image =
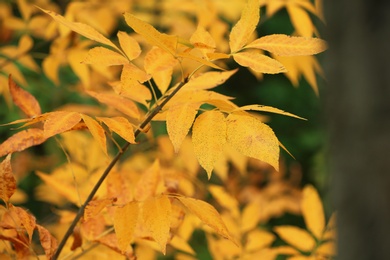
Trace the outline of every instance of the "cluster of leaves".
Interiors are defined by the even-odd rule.
[[[266,1],[250,0],[240,9],[232,12],[228,5],[204,1],[201,5],[188,1],[164,1],[159,9],[173,13],[168,20],[161,23],[170,29],[163,33],[132,13],[132,1],[111,1],[102,5],[85,2],[72,2],[63,16],[58,14],[59,9],[48,1],[36,1],[39,8],[22,0],[17,3],[23,19],[17,19],[5,11],[2,25],[9,30],[26,32],[35,37],[53,40],[49,55],[42,61],[42,68],[47,77],[59,84],[58,69],[68,63],[80,80],[80,90],[107,107],[73,106],[44,113],[35,97],[19,86],[28,84],[18,68],[23,67],[36,71],[40,70],[29,53],[33,45],[31,37],[26,34],[20,38],[18,46],[3,47],[0,51],[5,58],[0,61],[8,78],[4,94],[27,116],[6,125],[25,123],[20,127],[29,128],[18,132],[0,144],[0,156],[8,155],[1,165],[0,194],[6,206],[1,208],[1,237],[5,245],[3,253],[23,258],[39,254],[34,251],[33,233],[37,229],[40,243],[47,258],[58,258],[61,251],[75,257],[85,254],[121,254],[129,258],[149,259],[159,251],[166,255],[168,245],[177,250],[176,257],[192,259],[196,254],[188,242],[196,228],[205,229],[210,250],[215,259],[248,258],[272,259],[279,255],[290,255],[292,259],[334,256],[334,222],[325,226],[322,204],[313,187],[305,187],[297,212],[301,206],[308,232],[295,227],[281,226],[274,229],[274,233],[259,228],[259,224],[275,214],[272,208],[267,214],[262,199],[241,203],[221,185],[228,187],[230,162],[245,176],[249,157],[263,161],[279,172],[279,147],[283,147],[270,127],[253,111],[274,113],[304,119],[276,108],[254,104],[239,107],[232,102],[232,98],[210,90],[226,82],[238,69],[229,69],[230,59],[258,75],[284,73],[294,82],[302,72],[305,77],[313,77],[316,65],[313,55],[326,50],[326,44],[323,40],[311,37],[313,33],[301,28],[307,25],[296,19],[302,8],[317,12],[310,1],[293,1],[285,5],[293,19],[298,34],[309,34],[304,37],[279,34],[257,37],[256,28],[259,22],[261,5],[266,5],[268,16],[283,6]],[[67,157],[66,163],[52,170],[50,174],[35,172],[45,183],[36,190],[41,199],[58,206],[59,224],[47,229],[37,224],[34,217],[24,209],[13,206],[10,200],[16,191],[16,183],[11,166],[11,154],[43,143],[52,137],[56,137]],[[119,13],[124,13],[124,20],[135,33],[117,32],[115,41],[101,34],[112,33]],[[158,148],[157,154],[144,151],[118,162],[128,148],[146,143]],[[220,180],[220,186],[199,184],[197,178],[200,166],[205,170],[209,180],[214,171]],[[155,139],[150,130],[151,121],[165,121],[168,137]],[[222,215],[199,194],[200,190],[213,196],[226,213]],[[290,56],[309,57],[303,69],[288,60]],[[184,15],[196,17],[197,24],[186,25],[175,19]],[[275,234],[292,246],[272,247]],[[221,17],[224,13],[234,25],[231,30]],[[150,1],[141,1],[136,8],[149,8]],[[117,144],[118,136],[127,142],[122,148]],[[79,209],[77,214],[64,205],[71,204]],[[281,214],[288,210],[272,202]],[[115,157],[110,153],[115,144],[119,147]],[[64,237],[58,245],[53,235],[59,238]],[[85,130],[90,133],[93,139],[84,135]],[[67,240],[73,234],[73,242]],[[148,139],[141,139],[142,133]]]

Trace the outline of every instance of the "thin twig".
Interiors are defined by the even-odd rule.
[[[87,198],[84,203],[80,208],[76,216],[65,234],[52,258],[54,260],[58,259],[61,252],[67,241],[72,234],[74,229],[79,221],[83,215],[85,209],[88,204],[93,198],[101,185],[108,175],[112,169],[130,145],[131,144],[127,142],[121,149],[113,159],[107,167],[100,178]],[[142,131],[161,110],[174,95],[188,82],[189,78],[187,77],[178,85],[172,93],[153,109],[146,119],[139,126],[134,133],[134,136],[137,137]]]

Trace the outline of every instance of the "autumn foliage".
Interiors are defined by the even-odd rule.
[[[59,7],[49,1],[19,1],[16,6],[21,17],[13,16],[10,6],[2,4],[2,31],[20,36],[16,44],[0,48],[1,86],[2,94],[9,107],[17,106],[25,117],[9,122],[1,122],[3,126],[19,130],[0,143],[0,198],[4,202],[0,207],[0,259],[46,258],[51,259],[110,257],[136,259],[153,259],[167,254],[179,259],[196,259],[200,257],[189,241],[200,229],[213,259],[274,259],[279,256],[286,256],[290,259],[331,259],[335,254],[335,217],[326,220],[321,200],[315,188],[310,184],[301,189],[286,177],[286,169],[280,158],[279,149],[287,150],[261,115],[265,113],[274,113],[300,120],[304,118],[277,108],[258,104],[236,105],[232,97],[217,92],[215,88],[223,85],[241,69],[249,69],[260,81],[263,74],[284,73],[295,86],[299,77],[304,76],[318,95],[315,73],[320,73],[320,67],[314,55],[327,50],[326,42],[320,39],[308,13],[321,17],[320,2],[300,1],[185,1],[146,1],[86,1],[69,3],[62,15]],[[21,193],[11,166],[19,163],[17,153],[45,143],[50,139],[55,139],[58,151],[66,158],[60,163],[50,163],[46,171],[34,170],[42,182],[36,189],[37,198],[52,205],[56,219],[47,223],[36,219],[27,209],[17,206],[17,194]],[[60,69],[68,67],[77,78],[76,91],[90,102],[83,104],[68,104],[51,111],[42,111],[38,96],[30,93],[23,71],[28,70],[42,73],[56,85],[61,85]],[[297,35],[274,34],[258,37],[257,31],[262,7],[268,18],[283,7],[287,10]],[[302,215],[305,226],[281,225],[270,228],[265,225],[271,219],[285,213]],[[250,183],[249,165],[253,169],[271,172],[267,186],[261,189]],[[40,67],[30,52],[37,39],[52,44]],[[164,122],[166,134],[154,134],[154,122]],[[153,18],[152,9],[161,15]]]

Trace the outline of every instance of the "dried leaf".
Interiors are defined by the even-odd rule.
[[[327,45],[325,41],[317,38],[295,37],[282,34],[274,34],[272,35],[268,35],[255,40],[246,46],[245,48],[256,48],[268,51],[280,56],[294,56],[313,55],[324,51],[327,49]]]
[[[237,53],[233,55],[234,60],[239,64],[242,66],[251,68],[252,69],[257,72],[265,73],[270,74],[275,74],[279,73],[286,72],[286,70],[282,64],[276,60],[262,54],[255,50],[248,50],[246,51]]]
[[[177,198],[188,210],[194,214],[205,224],[209,226],[218,234],[230,240],[235,243],[236,243],[232,236],[230,234],[228,230],[221,217],[215,208],[211,205],[201,200],[186,197],[178,196]]]
[[[118,53],[109,49],[102,47],[96,47],[89,50],[87,55],[86,57],[83,61],[83,63],[88,64],[90,64],[102,66],[108,66],[119,65],[128,64],[129,60],[125,57]]]
[[[192,77],[188,83],[183,87],[187,90],[192,89],[209,89],[221,85],[227,80],[234,74],[239,70],[237,69],[234,70],[221,72],[217,71],[207,72],[196,77]]]
[[[255,104],[256,105],[249,105],[241,107],[233,111],[251,110],[274,113],[292,117],[304,120],[308,120],[304,118],[303,118],[276,108],[268,106],[259,105]]]
[[[177,37],[175,36],[165,34],[158,31],[151,25],[137,18],[133,15],[129,13],[125,13],[124,15],[126,23],[137,33],[143,36],[150,45],[156,46],[168,52],[172,55],[175,55],[177,43]]]
[[[84,114],[81,114],[81,116],[84,122],[87,126],[94,139],[99,143],[99,145],[105,154],[107,155],[107,151],[106,138],[104,129],[100,126],[100,124],[96,122],[97,121],[88,116]]]
[[[119,40],[120,45],[122,49],[127,56],[127,57],[129,60],[133,60],[137,58],[141,53],[141,49],[138,43],[135,39],[125,32],[119,31],[117,35]]]
[[[279,167],[279,142],[271,128],[257,119],[251,116],[230,114],[227,118],[227,143],[239,152],[245,155],[265,162],[271,165],[278,171]]]
[[[222,155],[225,143],[226,143],[226,124],[224,115],[220,112],[216,111],[207,111],[202,114],[196,119],[192,129],[192,140],[194,147],[194,151],[198,160],[200,164],[207,172],[209,179],[213,169],[216,162]]]
[[[116,207],[114,217],[114,226],[116,237],[117,235],[119,249],[124,253],[127,249],[132,240],[134,239],[133,236],[136,225],[138,221],[139,213],[139,206],[138,202],[131,202],[121,207]]]
[[[32,237],[34,230],[36,227],[36,221],[35,217],[30,214],[25,210],[19,207],[11,206],[10,204],[10,209],[15,212],[15,216],[17,217],[21,224],[26,230],[27,233],[29,237],[29,241],[31,244]]]
[[[9,88],[13,101],[23,112],[27,117],[33,117],[37,116],[41,114],[41,109],[37,100],[28,92],[19,87],[13,80],[10,74],[9,77]]]
[[[70,129],[80,122],[81,118],[80,114],[76,112],[60,111],[56,111],[49,114],[44,124],[44,134],[45,138],[49,138],[57,134],[59,134],[69,130]]]
[[[260,5],[260,1],[256,0],[248,0],[247,4],[242,12],[241,17],[237,24],[232,28],[229,39],[229,42],[231,53],[234,53],[240,50],[248,41],[251,37],[256,28],[260,18],[260,11],[259,9]]]
[[[127,119],[123,117],[115,117],[111,118],[105,117],[97,117],[98,120],[101,121],[109,127],[111,131],[113,131],[130,143],[134,144],[136,143],[134,133],[134,129],[133,127]]]
[[[0,167],[0,197],[4,202],[8,202],[11,196],[15,193],[16,189],[16,180],[13,173],[11,163],[11,154],[8,154],[6,158],[1,162]]]
[[[142,208],[142,217],[146,228],[150,231],[153,238],[159,245],[164,256],[166,252],[166,245],[168,241],[170,234],[171,210],[171,205],[170,201],[168,197],[164,195],[160,197],[154,197],[144,201]]]
[[[84,217],[85,221],[87,221],[92,218],[96,217],[104,208],[112,204],[116,199],[111,198],[108,198],[104,199],[99,199],[90,201],[86,207],[84,213]]]
[[[320,199],[319,195],[313,186],[308,185],[303,189],[302,208],[302,214],[304,218],[306,225],[307,229],[312,232],[313,235],[319,240],[321,239],[323,232],[325,228],[325,221],[324,212],[321,199]]]
[[[170,107],[167,113],[167,130],[169,137],[172,142],[173,146],[176,153],[179,151],[181,144],[185,138],[194,120],[199,108],[200,104],[194,103],[186,103],[186,104]]]
[[[58,246],[57,240],[53,237],[47,229],[39,225],[36,225],[39,235],[39,239],[43,249],[47,258],[47,259],[51,259],[56,251]]]
[[[313,237],[309,235],[306,231],[300,228],[293,226],[279,226],[274,228],[275,232],[285,241],[289,244],[301,250],[306,252],[310,252],[314,247],[316,243]]]
[[[32,128],[17,133],[12,136],[5,141],[0,145],[0,157],[1,157],[10,153],[21,151],[22,151],[32,146],[38,145],[44,142],[46,139],[44,136],[44,131],[40,129],[36,128]]]

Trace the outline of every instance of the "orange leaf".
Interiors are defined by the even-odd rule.
[[[10,159],[11,161],[11,154],[8,154],[6,158],[1,162],[0,167],[0,197],[4,202],[8,202],[11,196],[15,193],[16,189],[16,180],[13,173],[11,164]]]
[[[134,192],[134,196],[137,201],[142,201],[147,199],[152,196],[156,195],[157,188],[159,184],[162,180],[160,165],[159,160],[155,160],[153,164],[144,172],[142,176],[138,182],[136,188]]]
[[[283,73],[281,72],[286,72],[286,70],[282,64],[276,60],[262,54],[255,50],[247,50],[247,51],[234,54],[233,57],[236,62],[242,66],[246,67],[250,67],[252,69],[257,72],[272,74]]]
[[[133,15],[129,13],[125,13],[124,15],[126,23],[137,33],[143,36],[150,45],[156,46],[174,55],[176,51],[177,41],[177,37],[175,36],[165,34],[158,31],[151,25],[137,18]]]
[[[313,55],[324,51],[327,49],[327,45],[325,41],[317,38],[297,37],[280,34],[275,34],[271,35],[268,35],[255,40],[246,46],[245,48],[256,48],[265,50],[273,53],[280,56],[296,56]]]
[[[142,208],[142,216],[145,227],[150,231],[153,238],[159,245],[164,256],[166,252],[166,245],[168,241],[170,234],[171,210],[171,205],[170,201],[168,197],[164,195],[160,197],[154,197],[150,198],[143,203]]]
[[[17,217],[21,224],[26,230],[27,234],[28,234],[30,243],[32,238],[33,232],[36,227],[36,220],[34,216],[33,216],[23,209],[19,207],[17,207],[10,205],[10,209],[15,212],[15,216]]]
[[[240,20],[237,23],[232,29],[229,39],[230,48],[232,53],[239,51],[248,41],[251,37],[256,28],[260,18],[260,9],[259,11],[260,4],[260,0],[249,0],[247,4],[242,12]]]
[[[213,63],[207,60],[200,57],[199,57],[187,52],[180,52],[182,53],[178,53],[177,56],[180,57],[196,61],[204,65],[220,70],[224,70],[224,69]]]
[[[194,214],[205,224],[211,227],[215,232],[224,237],[230,240],[235,243],[236,243],[232,236],[230,234],[228,230],[221,217],[215,208],[211,205],[201,200],[179,196],[175,198],[182,202],[188,210]]]
[[[113,204],[112,203],[117,200],[112,198],[106,198],[108,199],[103,199],[93,200],[89,202],[85,209],[84,214],[84,218],[86,221],[90,219],[95,217],[97,215],[106,207]]]
[[[125,32],[119,31],[117,35],[119,40],[120,45],[122,49],[129,59],[130,60],[136,59],[141,53],[141,49],[138,43],[135,39]]]
[[[192,89],[209,89],[221,85],[227,80],[234,74],[239,70],[237,69],[233,70],[220,72],[218,71],[206,72],[206,73],[199,75],[201,76],[192,77],[188,83],[183,87],[187,90]]]
[[[60,111],[57,111],[50,113],[46,120],[44,124],[44,134],[45,138],[48,138],[57,134],[67,131],[73,127],[78,123],[80,122],[81,118],[80,114],[76,112]]]
[[[196,119],[192,129],[192,140],[194,147],[194,151],[198,160],[200,164],[207,172],[209,179],[210,177],[215,163],[221,156],[223,152],[224,146],[226,142],[226,124],[224,115],[220,112],[216,111],[207,111],[202,114]]]
[[[323,232],[325,228],[325,221],[324,212],[321,199],[320,199],[319,195],[313,186],[308,185],[303,189],[302,208],[302,214],[304,218],[306,225],[307,229],[311,231],[317,239],[321,239]]]
[[[36,128],[32,128],[17,133],[12,136],[5,141],[0,145],[0,157],[13,152],[22,151],[32,146],[38,145],[44,142],[46,139],[44,136],[44,131],[40,129]]]
[[[115,117],[111,118],[105,117],[97,117],[97,119],[107,125],[110,129],[111,130],[115,132],[124,139],[130,143],[135,144],[134,130],[133,127],[126,118],[122,117]]]
[[[307,252],[310,252],[314,247],[316,243],[313,237],[309,235],[306,231],[300,228],[293,226],[279,226],[274,228],[275,232],[285,241],[289,244],[295,247],[300,250]]]
[[[245,155],[265,162],[271,165],[278,171],[279,167],[279,143],[273,131],[270,127],[259,120],[251,116],[230,114],[227,118],[227,143],[239,152]]]
[[[107,45],[119,50],[119,48],[107,38],[90,26],[82,23],[68,21],[62,16],[52,11],[46,10],[43,9],[38,7],[40,9],[44,12],[48,14],[57,22],[82,35],[85,37],[90,39]]]
[[[153,74],[157,72],[166,70],[171,69],[176,65],[178,64],[178,60],[166,51],[162,49],[155,46],[153,46],[151,50],[146,54],[144,61],[144,67],[147,73],[153,76]]]
[[[167,113],[167,129],[169,137],[174,147],[175,152],[177,153],[191,126],[194,120],[199,108],[200,104],[198,103],[186,103],[186,104],[175,106],[170,107]]]
[[[119,111],[133,118],[138,119],[139,119],[140,115],[138,109],[136,105],[133,101],[129,100],[114,94],[108,93],[99,93],[91,91],[87,91],[87,93],[91,96],[95,98],[100,102],[112,107],[113,107]]]
[[[251,110],[274,113],[292,117],[304,120],[308,120],[290,113],[284,111],[270,106],[266,106],[260,105],[254,104],[256,105],[249,105],[241,107],[233,111]]]
[[[83,63],[88,64],[90,64],[102,66],[107,66],[120,65],[127,64],[130,62],[127,58],[116,52],[103,47],[95,47],[88,51],[88,53],[86,57],[83,61]]]
[[[58,245],[57,241],[50,233],[47,229],[39,225],[37,225],[37,227],[39,235],[40,242],[47,258],[47,259],[51,259],[57,249]]]
[[[9,88],[13,101],[23,112],[23,113],[27,115],[27,117],[32,117],[37,116],[41,114],[41,109],[37,100],[28,92],[19,87],[12,79],[11,75],[9,75]]]
[[[143,83],[147,81],[152,77],[149,75],[143,70],[139,68],[131,63],[128,64],[125,64],[123,67],[121,75],[121,82],[124,83],[129,79],[135,80],[139,82]]]
[[[129,245],[133,239],[133,236],[136,225],[138,223],[139,211],[139,206],[138,202],[131,202],[121,207],[116,207],[114,217],[114,223],[115,233],[117,237],[118,241],[118,246],[122,253],[125,252]]]
[[[245,250],[248,251],[252,251],[259,250],[266,247],[269,247],[274,240],[275,240],[275,236],[271,233],[259,229],[255,229],[247,234],[247,240],[245,246]]]
[[[81,114],[81,116],[84,122],[87,126],[94,139],[98,142],[100,147],[101,147],[103,151],[107,156],[107,152],[106,139],[105,132],[103,128],[95,120],[88,116],[84,114]]]
[[[196,48],[200,49],[204,56],[205,54],[214,52],[215,48],[216,48],[216,44],[210,33],[206,31],[204,27],[200,26],[198,26],[196,30],[192,35],[190,39],[190,41]]]

